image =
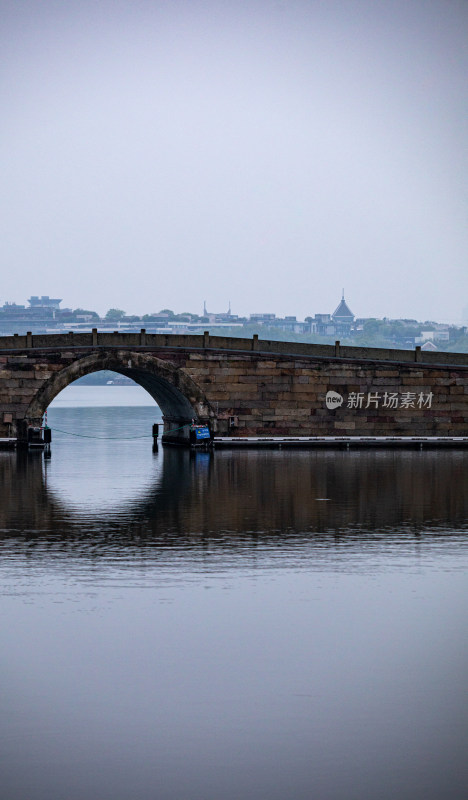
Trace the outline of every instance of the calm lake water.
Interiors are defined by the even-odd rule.
[[[53,432],[52,459],[0,452],[1,605],[0,796],[6,800],[327,800],[454,800],[468,797],[468,451],[223,451],[201,455],[167,448],[152,453],[151,425],[161,417],[148,395],[138,388],[74,386],[62,393],[48,412]]]

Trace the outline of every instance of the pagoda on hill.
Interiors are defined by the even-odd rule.
[[[344,293],[344,288],[342,291],[342,297],[340,302],[338,306],[331,316],[336,325],[337,324],[351,325],[354,321],[355,317],[347,304],[345,300]]]
[[[340,336],[347,337],[350,335],[351,329],[355,320],[355,316],[350,309],[345,300],[344,293],[344,288],[342,291],[342,297],[338,306],[331,316],[331,319],[335,327],[335,335]]]

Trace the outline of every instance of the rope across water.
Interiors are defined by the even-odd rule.
[[[108,440],[133,440],[147,438],[154,438],[151,434],[147,434],[136,436],[98,436],[86,434],[81,434],[67,431],[58,428],[54,426],[51,430],[59,432],[63,434],[79,438],[97,439]],[[167,432],[172,433],[181,430],[191,425],[193,423],[186,423],[186,424],[177,428],[172,429]]]

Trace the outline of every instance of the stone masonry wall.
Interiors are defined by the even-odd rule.
[[[424,366],[354,363],[338,360],[334,361],[278,358],[221,356],[216,354],[204,355],[201,366],[200,356],[191,354],[185,367],[198,383],[215,409],[221,432],[229,432],[229,417],[236,418],[231,435],[434,435],[445,436],[468,435],[468,369],[436,369]],[[341,406],[329,410],[326,404],[326,394],[332,390],[344,399]]]
[[[381,351],[368,348],[357,354],[354,348],[279,343],[194,336],[154,336],[139,334],[85,334],[42,337],[3,337],[0,341],[0,436],[15,435],[17,422],[25,418],[30,404],[41,387],[66,367],[94,352],[114,352],[125,367],[132,352],[157,358],[175,368],[177,375],[190,377],[206,399],[212,425],[219,435],[409,435],[468,436],[468,356],[463,354],[437,353],[423,354],[418,351]],[[328,392],[335,392],[335,406],[326,400]],[[218,347],[219,339],[227,348]]]

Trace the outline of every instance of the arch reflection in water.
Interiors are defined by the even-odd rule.
[[[303,452],[226,452],[193,455],[186,450],[162,449],[154,456],[147,441],[100,443],[89,448],[85,440],[57,447],[49,464],[38,459],[19,459],[10,455],[3,460],[3,482],[11,486],[0,513],[4,528],[33,528],[36,532],[57,530],[63,536],[112,530],[124,545],[125,539],[133,540],[136,531],[156,547],[161,543],[192,544],[207,536],[224,545],[246,541],[281,543],[299,538],[313,546],[318,543],[345,541],[350,545],[364,536],[373,538],[427,532],[453,532],[466,530],[468,514],[468,454],[463,452]]]
[[[89,415],[85,410],[73,409],[73,417],[83,417],[83,431],[87,431],[86,435],[103,438],[74,438],[71,444],[70,437],[58,432],[54,435],[52,459],[44,461],[44,480],[50,496],[58,500],[76,514],[85,514],[89,516],[115,513],[151,490],[158,484],[161,468],[161,460],[152,451],[152,436],[141,432],[141,439],[128,438],[127,409],[115,409],[111,421],[106,410],[94,409],[92,426],[85,423]],[[150,430],[154,415],[146,409],[139,409],[133,413],[140,423],[139,430]],[[72,428],[70,416],[66,413],[60,416],[64,431]]]

